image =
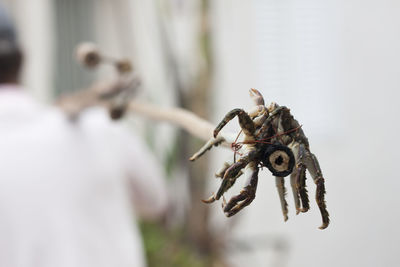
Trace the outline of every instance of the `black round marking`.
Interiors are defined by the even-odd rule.
[[[271,171],[273,175],[279,177],[283,177],[287,176],[292,173],[295,163],[295,159],[293,153],[289,147],[277,143],[268,146],[264,154],[262,161],[267,168]],[[277,170],[274,166],[284,167],[284,170]],[[277,153],[275,152],[282,153],[283,156],[280,155],[275,158],[274,155]],[[286,162],[284,161],[286,157]]]
[[[282,156],[279,156],[279,157],[275,159],[275,164],[280,165],[283,163],[283,159]]]

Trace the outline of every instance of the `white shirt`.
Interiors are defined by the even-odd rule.
[[[99,109],[87,110],[76,124],[70,123],[61,112],[54,108],[40,106],[21,90],[10,86],[0,88],[0,267],[64,267],[104,267],[138,267],[145,266],[142,244],[136,223],[134,210],[147,217],[156,216],[166,208],[166,192],[159,165],[141,142],[132,135],[125,132],[117,125],[109,121],[104,111]],[[133,200],[135,210],[131,205]]]

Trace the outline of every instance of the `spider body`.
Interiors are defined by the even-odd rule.
[[[227,203],[223,200],[223,212],[229,217],[234,215],[252,202],[255,198],[258,180],[258,174],[260,167],[266,166],[274,175],[279,196],[284,220],[288,219],[287,203],[285,199],[286,190],[284,183],[284,177],[289,175],[297,213],[309,211],[309,201],[305,183],[307,168],[317,186],[316,193],[316,200],[322,216],[322,224],[320,229],[326,228],[329,224],[329,217],[324,198],[325,192],[324,179],[317,158],[310,152],[308,140],[298,122],[291,114],[288,108],[272,103],[266,108],[262,94],[255,89],[250,89],[250,95],[256,106],[247,112],[242,109],[234,109],[227,113],[224,118],[213,131],[214,138],[210,139],[190,160],[195,160],[214,146],[226,141],[223,136],[219,136],[221,129],[231,120],[237,116],[244,136],[241,142],[233,141],[231,146],[235,152],[233,161],[225,162],[222,168],[216,173],[216,177],[222,178],[222,182],[217,192],[203,202],[210,203],[220,199],[233,185],[243,173],[246,178],[246,184],[239,194],[231,198]],[[236,161],[236,154],[240,155]]]

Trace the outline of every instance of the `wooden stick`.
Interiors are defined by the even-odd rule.
[[[187,110],[182,108],[172,107],[163,107],[157,106],[153,104],[148,103],[137,100],[132,100],[129,105],[129,111],[138,114],[142,115],[154,120],[166,121],[184,129],[192,135],[203,140],[207,141],[213,137],[213,133],[215,126],[211,123],[204,119]],[[228,146],[232,143],[235,137],[234,133],[221,132],[220,135],[226,140],[221,144]]]
[[[129,105],[129,111],[134,113],[143,115],[151,119],[165,121],[167,121],[181,127],[192,135],[204,140],[208,140],[212,137],[215,126],[209,122],[199,117],[193,113],[187,110],[181,108],[173,107],[162,107],[154,105],[149,103],[143,102],[136,100],[132,100]]]
[[[134,114],[138,114],[153,120],[166,121],[184,129],[192,135],[205,141],[207,141],[213,138],[214,125],[206,120],[198,116],[192,112],[182,108],[174,107],[163,107],[135,99],[132,99],[128,104],[128,111]],[[113,96],[112,92],[117,92],[121,85],[122,80],[116,80],[116,81],[97,83],[88,88],[63,97],[55,103],[68,114],[72,121],[76,120],[81,112],[87,108],[94,106],[102,106],[108,109],[110,108],[110,100]],[[228,146],[235,140],[235,134],[222,131],[218,135],[224,139],[221,143],[223,145]],[[110,97],[105,96],[110,95]]]

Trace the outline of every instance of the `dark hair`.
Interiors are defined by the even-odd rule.
[[[14,49],[13,51],[6,53],[0,53],[0,84],[5,83],[14,83],[18,82],[18,80],[22,63],[23,57],[21,50],[17,49]]]

